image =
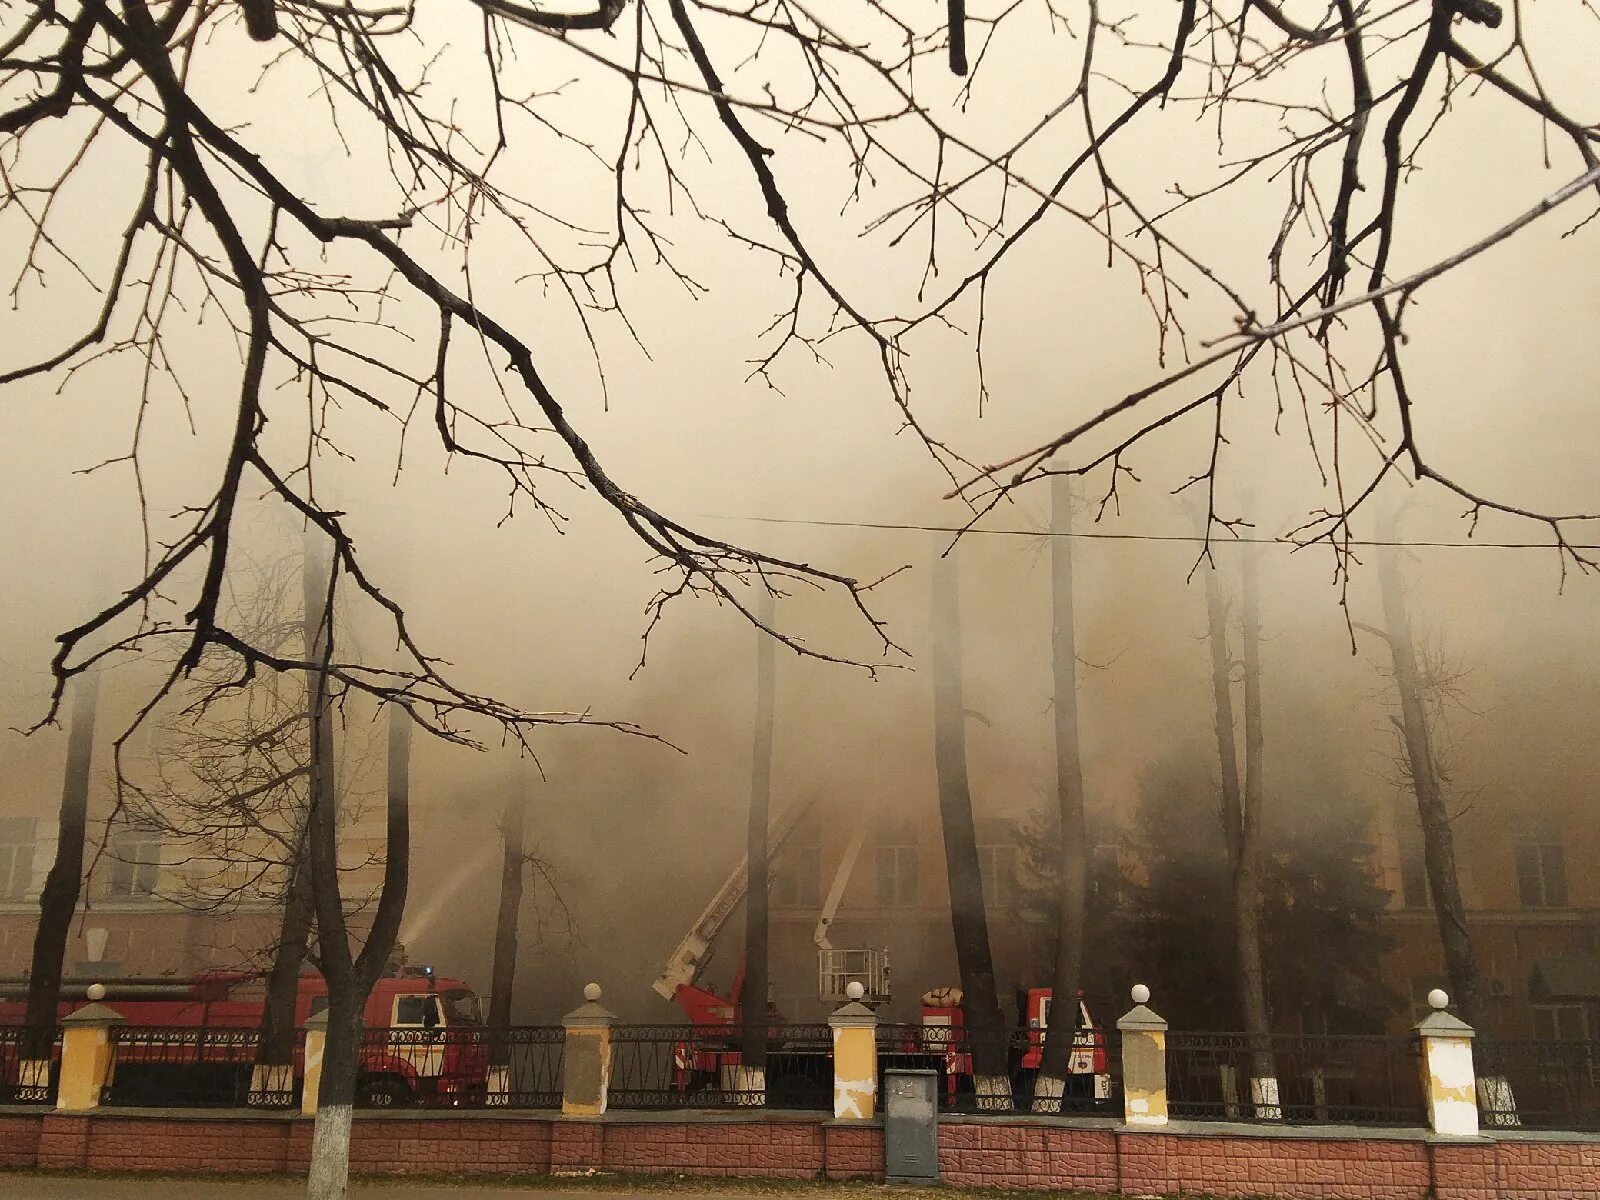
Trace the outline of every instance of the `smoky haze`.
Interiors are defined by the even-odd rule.
[[[404,603],[418,637],[468,687],[535,710],[581,711],[638,725],[649,737],[574,728],[539,735],[536,764],[481,727],[483,751],[417,739],[411,895],[401,937],[411,958],[487,987],[499,874],[498,819],[508,789],[527,788],[529,840],[547,870],[529,888],[516,1015],[554,1020],[594,978],[621,1016],[666,1017],[649,981],[742,854],[754,711],[755,631],[727,605],[684,599],[642,640],[660,578],[616,516],[589,493],[551,483],[556,516],[508,506],[501,478],[354,408],[336,417],[345,458],[319,458],[317,488]],[[604,390],[586,337],[560,306],[480,252],[476,283],[506,306],[524,306],[547,344],[549,372],[623,487],[709,534],[864,579],[890,576],[868,596],[901,652],[884,653],[869,626],[839,598],[798,588],[779,602],[779,623],[812,648],[874,668],[778,654],[774,809],[813,795],[935,827],[928,567],[971,513],[885,396],[870,344],[837,338],[826,364],[786,358],[766,382],[748,376],[785,285],[728,242],[689,230],[683,243],[708,291],[700,296],[649,270],[627,280],[629,313],[648,356],[616,329],[599,334]],[[1563,575],[1555,550],[1493,545],[1542,542],[1539,527],[1489,513],[1476,525],[1474,546],[1418,546],[1404,561],[1417,630],[1462,670],[1448,727],[1460,821],[1493,829],[1513,812],[1585,810],[1600,772],[1600,632],[1595,581]],[[1417,301],[1412,389],[1432,395],[1423,430],[1442,471],[1541,511],[1595,510],[1600,250],[1552,225],[1462,267]],[[1103,473],[1082,484],[1076,530],[1079,705],[1088,803],[1106,831],[1131,814],[1143,772],[1175,746],[1213,743],[1193,492],[1171,493],[1207,466],[1212,430],[1180,422],[1138,447],[1110,504]],[[3,725],[26,728],[43,713],[54,636],[106,603],[135,576],[143,533],[127,471],[80,472],[125,451],[132,417],[117,403],[139,387],[137,366],[111,360],[79,387],[7,389],[0,453]],[[928,337],[909,362],[919,419],[974,463],[997,462],[1093,415],[1184,351],[1158,342],[1137,284],[1083,228],[1062,220],[1008,270],[985,325],[983,404],[970,346]],[[1400,804],[1386,651],[1352,623],[1382,623],[1369,548],[1346,586],[1327,547],[1261,546],[1267,799],[1283,764],[1309,759],[1339,777],[1381,837],[1395,838]],[[977,815],[1023,816],[1053,799],[1046,491],[1024,489],[959,541],[969,760]],[[1401,217],[1410,235],[1398,273],[1478,237],[1555,185],[1528,130],[1480,116],[1445,121]],[[1220,478],[1223,507],[1249,513],[1255,537],[1281,537],[1332,494],[1324,436],[1310,449],[1300,401],[1248,376],[1231,413]],[[168,514],[207,492],[229,412],[236,363],[195,327],[193,431],[176,397],[164,397],[146,443],[149,502],[159,538]],[[782,167],[808,231],[874,309],[914,282],[916,253],[904,248],[863,253],[836,214],[847,182],[800,154]],[[0,733],[0,813],[52,810],[66,738],[51,728],[27,737]],[[1216,164],[1212,145],[1178,115],[1162,118],[1149,161],[1121,165],[1152,192]],[[271,138],[314,195],[379,200],[359,165],[301,147],[288,112]],[[1194,231],[1243,264],[1260,258],[1277,216],[1270,185],[1244,190],[1229,224]],[[1454,543],[1466,538],[1461,504],[1389,481],[1374,506],[1403,504],[1406,541]],[[59,308],[7,319],[6,339],[37,337],[78,298],[66,283]],[[1578,40],[1551,50],[1557,90],[1593,63]],[[137,662],[113,670],[106,686],[127,712],[148,671]],[[388,649],[372,612],[354,612],[350,634],[377,655]],[[1027,86],[984,99],[973,119],[1027,105]],[[725,980],[738,956],[737,924],[729,924],[711,974]],[[1222,537],[1212,553],[1234,592],[1239,551]],[[304,438],[304,410],[285,400],[280,438]],[[458,386],[494,394],[495,373],[478,363]],[[1191,350],[1228,317],[1197,312]],[[261,541],[294,552],[298,535],[290,522]],[[1216,821],[1209,797],[1197,797],[1192,820]],[[954,980],[904,978],[908,994]],[[1574,885],[1596,858],[1570,854]]]

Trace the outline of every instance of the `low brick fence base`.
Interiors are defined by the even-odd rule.
[[[1278,1196],[1299,1200],[1600,1200],[1600,1138],[1577,1135],[1506,1135],[1469,1141],[1438,1140],[1421,1131],[1270,1130],[1176,1125],[1161,1133],[1132,1130],[1107,1122],[990,1118],[942,1119],[938,1153],[943,1181],[952,1184],[1151,1195],[1195,1192],[1234,1197]],[[359,1174],[537,1174],[588,1169],[755,1177],[871,1179],[882,1175],[882,1129],[875,1123],[838,1123],[813,1114],[614,1114],[592,1121],[531,1114],[397,1112],[358,1116],[354,1128],[351,1169]],[[82,1116],[0,1109],[0,1167],[120,1171],[298,1173],[307,1167],[313,1125],[299,1116],[157,1110],[106,1110]]]

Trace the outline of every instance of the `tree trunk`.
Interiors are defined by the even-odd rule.
[[[1221,810],[1230,871],[1232,921],[1236,959],[1237,997],[1251,1056],[1252,1099],[1262,1117],[1280,1117],[1260,945],[1258,876],[1261,737],[1259,691],[1259,633],[1256,610],[1254,564],[1246,566],[1244,627],[1246,690],[1246,780],[1240,782],[1231,691],[1232,660],[1228,643],[1227,615],[1212,564],[1203,567],[1212,671],[1213,700],[1221,782]]]
[[[488,1022],[491,1038],[491,1066],[503,1069],[509,1065],[509,1046],[504,1032],[510,1025],[519,942],[519,927],[526,869],[525,820],[527,798],[523,778],[513,777],[508,782],[508,793],[503,811],[501,829],[503,844],[502,872],[492,968]]]
[[[1052,512],[1050,549],[1052,612],[1052,652],[1059,847],[1055,961],[1051,981],[1050,1031],[1046,1036],[1034,1093],[1034,1111],[1059,1112],[1066,1085],[1077,1018],[1077,997],[1082,985],[1088,869],[1088,840],[1078,724],[1073,582],[1072,489],[1068,477],[1052,477]]]
[[[1234,893],[1237,916],[1238,965],[1245,1030],[1251,1036],[1252,1100],[1260,1116],[1278,1120],[1282,1115],[1271,1038],[1271,1018],[1267,1000],[1260,928],[1262,898],[1260,882],[1261,830],[1264,791],[1258,562],[1255,544],[1242,545],[1242,629],[1245,756],[1239,853],[1234,869]]]
[[[98,672],[91,670],[80,675],[70,684],[73,695],[62,796],[59,812],[55,857],[40,896],[40,916],[33,943],[25,1021],[27,1029],[20,1057],[30,1060],[49,1059],[57,1023],[66,946],[81,893],[88,804],[99,685]]]
[[[252,1093],[287,1093],[292,1087],[299,982],[307,953],[314,917],[309,866],[305,861],[305,838],[301,836],[294,861],[289,864],[290,877],[272,964],[268,974]]]
[[[310,858],[321,967],[328,989],[329,1019],[308,1179],[308,1200],[343,1200],[347,1192],[352,1111],[359,1080],[364,1008],[372,987],[391,957],[405,905],[409,881],[409,766],[412,717],[402,706],[389,705],[384,876],[369,935],[359,954],[351,951],[339,880],[337,802],[332,786],[331,724],[315,726],[327,734],[329,754],[321,773],[323,785],[312,787],[308,818]],[[313,671],[313,721],[332,721],[326,667],[334,651],[334,579],[331,572],[328,591],[317,606],[323,626],[317,669]]]
[[[769,634],[757,629],[756,686],[751,788],[747,824],[747,880],[744,976],[741,1004],[742,1023],[741,1064],[745,1069],[745,1086],[753,1094],[764,1094],[768,1025],[767,1000],[769,989],[769,829],[775,698],[775,642]],[[770,628],[775,619],[775,598],[763,588],[758,615]]]
[[[1488,1031],[1488,1016],[1458,876],[1450,816],[1444,804],[1433,752],[1423,685],[1417,665],[1396,550],[1385,546],[1379,550],[1378,566],[1384,614],[1401,711],[1400,724],[1424,841],[1424,859],[1453,1000],[1465,1021],[1482,1034]],[[1395,541],[1393,520],[1386,521],[1379,540]]]
[[[959,580],[953,552],[941,556],[942,540],[937,542],[933,574],[932,659],[935,757],[943,841],[966,1036],[971,1049],[980,1107],[1008,1107],[1007,1055],[987,925],[965,751],[965,718],[959,609]]]
[[[267,985],[253,1091],[282,1091],[282,1068],[293,1066],[299,980],[308,949],[315,915],[308,853],[309,813],[320,796],[337,797],[331,715],[326,704],[318,705],[318,674],[308,674],[306,690],[307,806],[289,863],[284,909]],[[317,663],[326,661],[330,624],[322,619],[327,608],[330,564],[308,531],[302,553],[303,644],[306,660]]]
[[[314,1120],[307,1186],[308,1200],[342,1200],[347,1194],[353,1111],[359,1075],[365,996],[356,997],[350,988],[341,988],[336,996],[330,982],[327,1030],[317,1111]]]

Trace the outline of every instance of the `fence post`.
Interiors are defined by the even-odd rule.
[[[1421,1041],[1423,1086],[1426,1095],[1430,1128],[1434,1133],[1455,1136],[1476,1136],[1480,1130],[1472,1047],[1475,1031],[1462,1020],[1444,1011],[1450,1000],[1442,989],[1434,989],[1427,997],[1433,1011],[1415,1027]]]
[[[833,1064],[833,1115],[836,1120],[865,1120],[874,1117],[877,1086],[876,1029],[879,1021],[876,1013],[862,1002],[865,987],[858,981],[852,981],[846,985],[847,1002],[829,1016],[829,1024],[832,1030]]]
[[[1169,1024],[1147,1006],[1150,990],[1144,984],[1135,984],[1130,994],[1135,1006],[1116,1022],[1122,1041],[1124,1119],[1128,1125],[1163,1126],[1168,1122],[1165,1036]]]
[[[91,1111],[100,1105],[103,1088],[110,1084],[114,1067],[110,1036],[111,1027],[124,1023],[122,1015],[102,1003],[91,1003],[62,1019],[62,1061],[56,1110],[64,1112]]]
[[[611,1032],[617,1018],[599,1004],[602,992],[599,984],[591,982],[584,987],[585,1003],[562,1019],[565,1032],[562,1109],[562,1116],[599,1116],[606,1112],[612,1053]]]
[[[318,1097],[326,1045],[328,1019],[326,1009],[309,1017],[302,1027],[304,1033],[303,1054],[304,1064],[301,1103],[301,1113],[305,1116],[315,1116],[318,1110]]]

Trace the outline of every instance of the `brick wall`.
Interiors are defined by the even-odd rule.
[[[942,1123],[939,1138],[940,1176],[948,1182],[962,1185],[1119,1192],[1117,1134],[1111,1129],[1085,1129],[1038,1123]]]
[[[28,1167],[37,1165],[40,1131],[44,1118],[44,1113],[28,1113],[17,1115],[0,1116],[0,1167]]]
[[[1170,1193],[1178,1190],[1199,1191],[1219,1196],[1279,1195],[1284,1196],[1339,1197],[1343,1200],[1420,1200],[1428,1194],[1431,1182],[1428,1144],[1420,1140],[1341,1139],[1337,1140],[1245,1137],[1198,1137],[1149,1134],[1122,1139],[1121,1173],[1125,1189],[1139,1193]]]
[[[1600,1138],[1511,1137],[1467,1143],[1432,1142],[1419,1134],[1342,1138],[1190,1129],[1160,1133],[1130,1131],[1113,1126],[1009,1119],[946,1120],[940,1126],[939,1162],[945,1182],[964,1185],[1151,1195],[1186,1192],[1225,1197],[1279,1196],[1297,1200],[1600,1200]],[[561,1120],[547,1115],[402,1113],[357,1117],[352,1146],[352,1171],[368,1174],[535,1174],[586,1169],[783,1178],[873,1178],[882,1174],[882,1129],[793,1114],[613,1116],[597,1120]],[[104,1111],[87,1116],[0,1111],[0,1166],[124,1171],[298,1173],[307,1169],[312,1123],[296,1117],[244,1114]]]

